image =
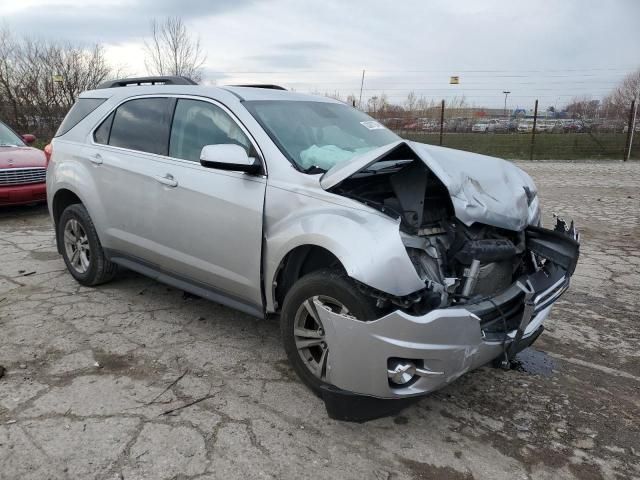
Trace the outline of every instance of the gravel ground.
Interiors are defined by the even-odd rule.
[[[323,404],[299,383],[286,361],[275,320],[260,321],[210,302],[188,296],[131,272],[122,272],[113,283],[92,289],[75,284],[55,249],[51,224],[44,207],[14,208],[0,210],[0,364],[7,369],[0,381],[0,479],[241,479],[254,478],[481,479],[557,479],[640,478],[640,164],[542,162],[521,164],[538,183],[548,225],[553,211],[575,218],[583,236],[582,256],[571,289],[556,306],[537,344],[519,355],[520,366],[510,372],[486,367],[471,373],[393,417],[356,425],[328,419]]]

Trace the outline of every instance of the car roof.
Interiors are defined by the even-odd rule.
[[[79,98],[123,98],[140,95],[165,94],[191,95],[208,97],[216,99],[232,94],[242,101],[281,100],[288,101],[310,101],[341,104],[342,102],[326,97],[276,89],[244,86],[222,86],[218,87],[197,85],[145,85],[141,86],[128,86],[112,88],[106,88],[86,91],[81,94]]]

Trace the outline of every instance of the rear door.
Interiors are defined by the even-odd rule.
[[[168,97],[144,97],[127,100],[110,113],[93,133],[93,142],[88,151],[88,156],[96,171],[95,178],[100,197],[105,202],[104,215],[107,222],[104,226],[103,241],[105,247],[154,264],[160,264],[162,257],[158,252],[157,241],[159,234],[158,223],[160,219],[159,205],[160,187],[165,180],[162,176],[166,170],[170,123],[175,99]]]
[[[191,280],[208,286],[233,299],[262,309],[260,273],[261,261],[263,209],[266,177],[202,167],[199,162],[201,150],[205,145],[222,144],[236,144],[245,148],[250,156],[258,157],[257,146],[251,139],[248,132],[223,105],[207,100],[192,98],[179,98],[175,107],[169,145],[169,158],[161,174],[176,181],[176,186],[159,186],[158,204],[159,220],[155,226],[154,241],[160,245],[163,267]]]

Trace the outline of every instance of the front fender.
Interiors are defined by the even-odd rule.
[[[297,247],[311,245],[322,247],[334,254],[341,262],[349,276],[373,288],[395,296],[403,296],[424,288],[424,283],[419,277],[407,254],[399,233],[399,222],[373,211],[347,206],[343,203],[332,202],[335,195],[321,191],[313,196],[278,188],[268,188],[265,203],[265,294],[268,311],[274,311],[273,288],[278,269],[287,254]]]

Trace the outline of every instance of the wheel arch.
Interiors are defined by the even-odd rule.
[[[281,260],[276,271],[272,284],[271,294],[274,308],[277,312],[282,304],[287,293],[296,281],[308,273],[327,268],[341,271],[346,273],[345,267],[338,257],[327,248],[314,244],[304,244],[295,247],[288,252]]]
[[[65,209],[71,205],[76,204],[84,204],[79,196],[71,190],[65,187],[57,190],[52,197],[51,206],[51,213],[54,225],[56,236],[56,244],[58,253],[62,254],[62,240],[57,233],[58,231],[58,224],[61,216]]]

